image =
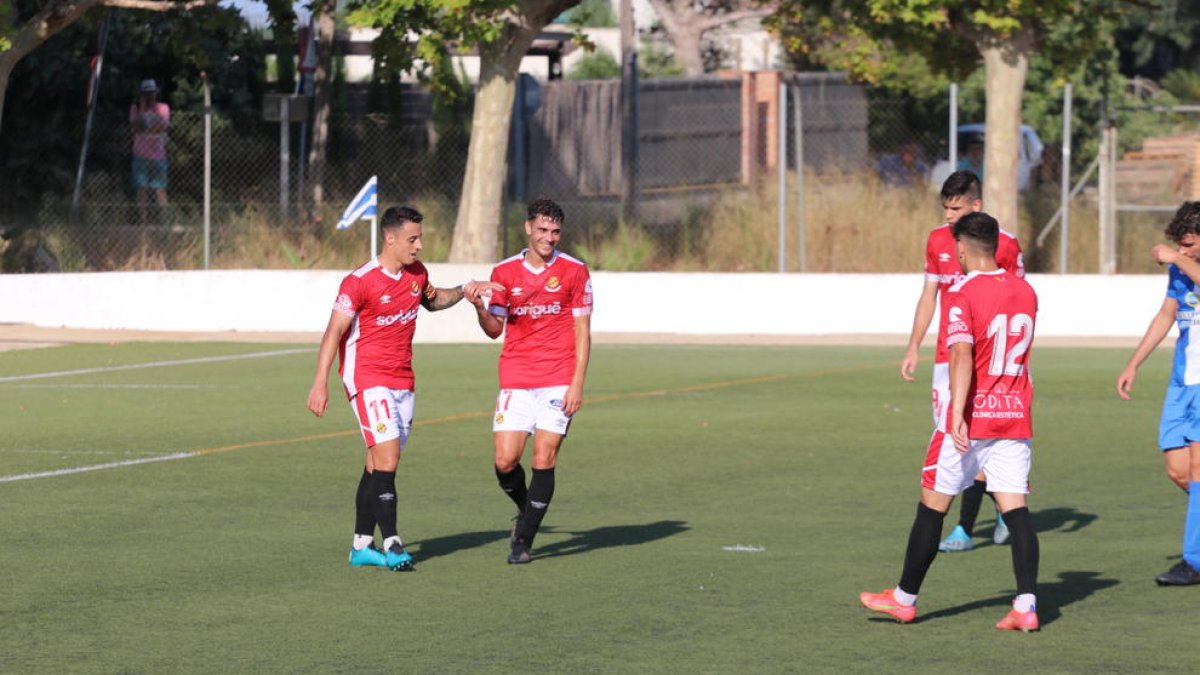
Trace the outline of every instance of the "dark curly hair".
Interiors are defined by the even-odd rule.
[[[1182,204],[1164,230],[1165,237],[1176,243],[1181,243],[1182,238],[1187,235],[1200,235],[1200,201],[1190,201]]]
[[[952,232],[955,239],[960,240],[964,239],[974,243],[981,250],[994,255],[998,245],[999,229],[998,222],[989,214],[982,212],[975,212],[964,215],[952,227]]]
[[[941,196],[943,201],[960,197],[964,197],[969,201],[980,199],[982,195],[981,183],[979,177],[973,172],[969,170],[958,170],[948,176],[941,189]]]
[[[531,221],[540,215],[551,221],[561,224],[564,222],[565,216],[563,210],[557,203],[550,199],[546,198],[541,198],[531,202],[528,206],[528,215],[527,220]]]

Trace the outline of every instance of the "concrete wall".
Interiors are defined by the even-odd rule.
[[[596,272],[593,277],[596,301],[593,330],[598,333],[657,333],[688,335],[906,335],[911,328],[913,308],[923,282],[918,274],[862,275],[825,274],[635,273]],[[344,271],[288,271],[232,270],[224,271],[83,273],[79,274],[0,275],[0,323],[23,323],[49,327],[102,328],[178,331],[243,331],[322,332]],[[1040,297],[1038,335],[1140,337],[1159,306],[1166,286],[1166,274],[1157,276],[1033,275],[1030,280]],[[418,321],[417,340],[431,342],[485,341],[470,306],[462,304],[433,317],[424,316]],[[472,278],[487,279],[490,266],[429,264],[434,285],[453,286]]]

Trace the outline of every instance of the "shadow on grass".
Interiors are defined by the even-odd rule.
[[[1039,534],[1050,532],[1070,533],[1078,531],[1088,526],[1099,517],[1095,514],[1082,512],[1070,507],[1056,507],[1032,512],[1031,517]],[[995,525],[995,520],[990,521],[984,520],[974,530],[978,537],[980,532],[990,533],[981,541],[977,541],[975,548],[993,546],[990,534]]]
[[[658,522],[636,525],[621,525],[600,527],[580,532],[566,532],[571,538],[539,547],[535,545],[535,558],[545,558],[585,553],[599,549],[642,544],[679,534],[690,529],[684,521],[658,521]]]
[[[571,535],[569,539],[544,546],[535,546],[535,557],[542,558],[576,554],[604,548],[642,544],[671,536],[689,530],[688,526],[683,521],[660,521],[639,525],[606,526],[580,532],[561,532],[552,527],[542,527],[542,538],[548,533],[563,533]],[[407,546],[417,562],[431,559],[509,539],[511,531],[505,530],[468,532],[412,542]]]
[[[1118,585],[1118,580],[1100,578],[1100,573],[1093,571],[1070,571],[1059,573],[1059,580],[1052,582],[1042,582],[1038,584],[1038,613],[1041,626],[1047,626],[1061,617],[1061,608],[1084,599],[1097,592]],[[918,622],[951,617],[968,612],[991,607],[1008,608],[1016,591],[1012,593],[975,601],[961,605],[942,609],[918,616]],[[998,621],[1003,613],[999,612],[996,617]]]

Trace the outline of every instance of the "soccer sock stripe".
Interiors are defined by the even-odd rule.
[[[1194,570],[1200,570],[1200,482],[1192,481],[1189,485],[1189,497],[1183,537],[1183,558]]]
[[[928,507],[924,503],[919,503],[906,550],[904,565],[899,585],[900,589],[912,595],[918,595],[926,574],[938,552],[938,545],[944,520],[945,514]]]
[[[371,497],[371,473],[364,468],[357,490],[355,500],[356,512],[355,535],[373,536],[376,522]]]
[[[528,492],[526,486],[526,475],[522,466],[519,462],[514,469],[507,473],[503,473],[497,468],[495,474],[501,488],[517,506],[520,511],[524,511],[528,497]]]
[[[376,521],[381,535],[385,540],[397,536],[397,499],[395,485],[395,471],[390,472],[377,470],[371,474],[371,499]]]
[[[546,469],[535,469],[529,485],[527,506],[518,524],[517,538],[528,546],[531,546],[550,503],[555,489],[555,472],[554,468]]]
[[[973,484],[962,492],[959,524],[968,536],[972,536],[975,524],[986,489],[986,481],[975,480]]]
[[[1003,513],[1003,517],[1009,528],[1011,535],[1011,556],[1018,594],[1036,594],[1037,581],[1040,552],[1036,530],[1030,512],[1026,506]]]

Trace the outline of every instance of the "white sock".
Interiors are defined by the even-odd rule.
[[[1024,613],[1032,611],[1036,611],[1036,596],[1033,594],[1020,594],[1014,599],[1013,606],[1017,611]]]
[[[374,539],[373,535],[366,535],[354,534],[353,545],[354,550],[361,550],[374,543]]]
[[[386,539],[383,543],[383,551],[389,551],[393,543],[403,546],[402,539],[398,536],[394,536]]]
[[[918,597],[917,595],[910,594],[904,591],[897,586],[893,591],[893,596],[899,604],[907,607],[915,605]]]

